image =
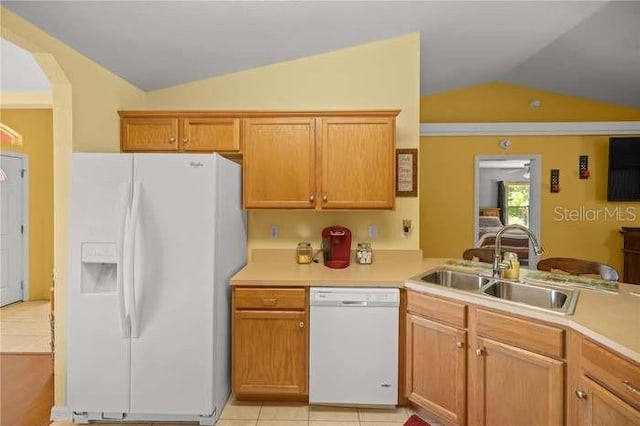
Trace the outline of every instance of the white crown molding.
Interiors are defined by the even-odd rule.
[[[2,92],[0,95],[0,107],[7,109],[49,109],[53,108],[53,96],[52,92]]]
[[[452,136],[481,135],[494,136],[515,135],[621,135],[640,134],[640,121],[604,121],[600,122],[511,122],[489,123],[420,123],[420,136]]]

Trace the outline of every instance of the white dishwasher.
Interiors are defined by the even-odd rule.
[[[310,325],[309,403],[314,404],[392,406],[397,405],[398,387],[399,289],[378,288],[312,287],[310,297]]]

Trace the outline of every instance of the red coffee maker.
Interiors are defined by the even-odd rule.
[[[332,226],[323,229],[322,234],[322,247],[324,259],[324,265],[330,268],[338,269],[345,268],[350,265],[351,251],[351,231],[345,227],[337,226]]]

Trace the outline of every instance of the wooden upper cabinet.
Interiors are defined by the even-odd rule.
[[[394,154],[395,142],[395,117],[327,117],[321,119],[322,187],[322,208],[345,209],[393,209],[395,200],[395,158]]]
[[[399,111],[366,111],[293,113],[289,116],[274,113],[272,117],[244,118],[242,142],[244,165],[244,207],[249,209],[266,208],[323,209],[393,209],[395,202],[395,118]]]
[[[192,152],[240,152],[240,118],[218,118],[196,117],[186,117],[181,119],[181,138],[180,142],[183,151]]]
[[[176,151],[178,148],[179,126],[179,122],[178,118],[166,117],[122,117],[121,122],[121,150],[126,152],[137,151]]]
[[[245,208],[288,208],[307,209],[316,207],[316,177],[315,120],[311,117],[272,117],[268,118],[248,118],[244,120],[243,137],[243,200]]]
[[[228,154],[240,153],[240,136],[241,118],[231,116],[225,118],[224,113],[214,112],[128,111],[120,111],[121,121],[121,150],[125,152],[218,152]]]

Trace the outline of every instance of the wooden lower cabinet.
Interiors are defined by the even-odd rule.
[[[308,392],[308,352],[307,348],[308,336],[305,312],[287,311],[241,311],[234,312],[233,353],[233,389],[236,396],[267,395],[307,396]]]
[[[571,370],[570,384],[569,395],[572,399],[569,404],[570,416],[570,425],[603,425],[614,425],[618,426],[631,425],[640,425],[640,365],[611,351],[583,336],[575,332],[572,339],[572,357],[577,366]]]
[[[407,330],[406,337],[406,387],[408,399],[412,402],[452,424],[464,425],[466,421],[466,360],[467,356],[466,331],[426,319],[410,313],[406,317]]]
[[[580,425],[589,426],[635,426],[640,425],[640,412],[598,384],[584,375],[580,383],[581,387],[579,395],[580,401],[578,408],[579,413],[578,420]]]
[[[485,425],[564,425],[564,362],[486,338],[477,338],[478,347],[476,351],[476,367],[478,383],[475,387],[475,401],[479,416],[477,423]]]
[[[262,287],[234,287],[232,301],[233,306],[232,331],[232,389],[237,399],[288,400],[308,400],[308,311],[307,292],[304,288]]]

